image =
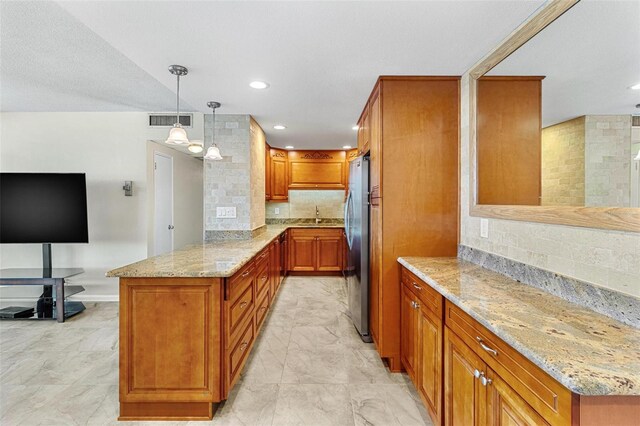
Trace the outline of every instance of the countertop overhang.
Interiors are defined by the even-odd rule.
[[[192,245],[164,254],[148,258],[107,272],[106,277],[140,278],[145,277],[151,278],[174,277],[230,277],[277,238],[284,231],[291,228],[344,228],[343,224],[300,224],[287,224],[283,225],[267,225],[264,232],[254,238],[242,240],[215,240]]]
[[[590,310],[467,261],[454,258],[401,257],[397,261],[441,294],[574,393],[586,396],[619,395],[640,395],[640,330]]]

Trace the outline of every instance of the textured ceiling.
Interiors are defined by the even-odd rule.
[[[545,75],[543,82],[543,125],[547,126],[583,115],[614,114],[636,114],[640,112],[635,105],[640,103],[640,90],[630,90],[629,87],[640,82],[640,1],[619,1],[607,2],[591,0],[582,0],[491,71],[489,75]]]
[[[245,113],[253,115],[263,127],[271,144],[275,146],[293,145],[297,148],[333,148],[355,143],[355,133],[351,130],[378,75],[460,75],[497,44],[541,5],[543,0],[528,1],[326,2],[230,2],[202,1],[158,2],[140,1],[112,2],[104,1],[2,4],[2,109],[24,111],[173,110],[175,80],[166,70],[172,62],[187,66],[190,70],[181,87],[182,98],[196,110],[206,112],[206,102],[213,99],[222,102],[219,114]],[[262,92],[249,88],[247,83],[256,79],[267,81],[272,86]],[[275,131],[272,125],[282,123],[288,127],[283,131]]]

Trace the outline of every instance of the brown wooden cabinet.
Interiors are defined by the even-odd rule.
[[[477,189],[477,204],[504,205],[540,205],[541,181],[542,77],[531,76],[523,77],[509,77],[491,76],[480,78],[477,82]]]
[[[289,189],[345,189],[346,185],[346,155],[345,151],[289,151],[289,155],[288,159],[289,163]]]
[[[270,148],[271,158],[271,162],[270,166],[271,174],[271,188],[270,199],[274,201],[284,201],[288,200],[288,189],[289,185],[288,178],[289,175],[288,170],[288,155],[287,151],[274,148]]]
[[[290,230],[290,241],[289,270],[296,272],[340,272],[343,268],[343,230],[340,228],[325,229],[319,228],[301,228]]]
[[[458,232],[458,209],[459,77],[379,77],[361,116],[362,133],[360,137],[362,148],[370,150],[371,201],[370,228],[371,241],[370,248],[370,330],[380,356],[386,358],[392,371],[401,371],[400,325],[401,288],[397,258],[401,256],[453,256],[457,254]]]
[[[479,379],[481,373],[486,375],[486,366],[480,357],[473,352],[464,342],[447,328],[445,332],[444,386],[445,390],[445,425],[457,425],[482,426],[486,424],[487,408],[487,401],[486,388]]]
[[[350,162],[358,156],[358,152],[357,148],[346,151],[345,166],[345,172],[346,176],[345,181],[345,199],[348,194],[349,181],[350,163]]]
[[[361,154],[365,154],[369,152],[370,146],[370,122],[368,104],[367,104],[364,109],[358,122],[358,152]]]
[[[416,304],[415,295],[404,286],[402,290],[401,307],[401,359],[404,367],[412,382],[417,383],[417,370],[419,337],[418,326],[418,314]]]

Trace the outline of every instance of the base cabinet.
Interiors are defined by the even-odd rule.
[[[290,241],[289,270],[295,272],[339,272],[343,270],[343,256],[344,252],[343,245],[343,230],[339,228],[324,229],[320,228],[303,229],[290,229]]]

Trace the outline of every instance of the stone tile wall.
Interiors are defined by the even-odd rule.
[[[542,163],[541,172],[542,178],[541,205],[564,206],[585,206],[585,117],[583,116],[542,129]]]
[[[585,178],[586,206],[612,207],[629,207],[631,195],[631,115],[591,115],[586,117],[585,159]]]
[[[341,190],[289,190],[289,201],[285,203],[270,202],[266,204],[266,217],[274,219],[315,218],[315,206],[318,206],[319,213],[319,217],[324,218],[343,218],[344,214],[345,191]],[[280,208],[280,214],[275,215],[275,208]]]
[[[480,238],[480,217],[469,216],[470,175],[474,173],[475,166],[470,163],[469,122],[469,75],[465,74],[462,79],[461,92],[461,244],[585,281],[604,287],[640,297],[640,233],[623,232],[506,220],[489,219],[489,238]]]
[[[204,198],[205,208],[205,235],[207,239],[214,237],[214,231],[250,231],[264,225],[264,134],[258,124],[248,115],[234,115],[216,114],[215,133],[215,142],[219,148],[224,160],[214,161],[205,161],[205,194]],[[236,207],[236,218],[216,218],[216,207]],[[207,147],[211,142],[211,132],[212,114],[205,115],[205,139]]]

